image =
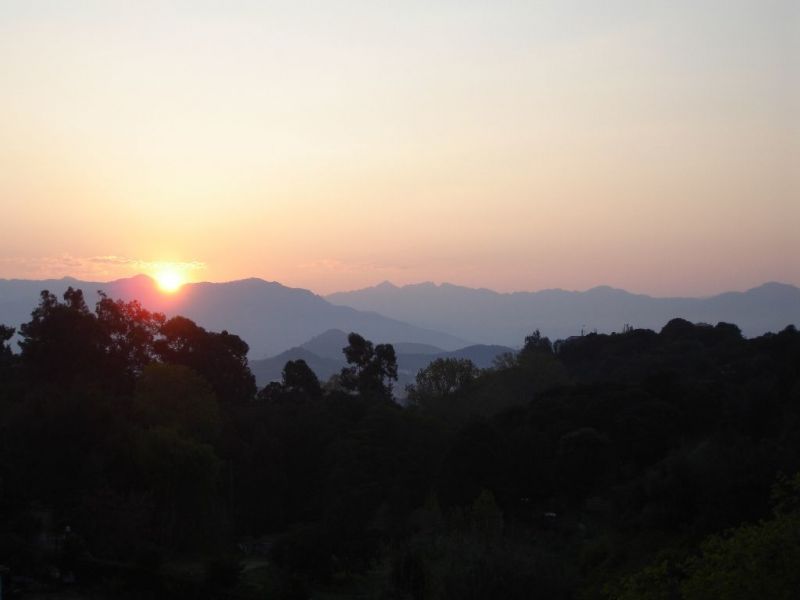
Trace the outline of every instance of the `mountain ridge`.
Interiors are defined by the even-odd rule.
[[[595,330],[602,332],[618,331],[627,325],[658,330],[672,318],[680,317],[695,322],[731,322],[739,325],[745,335],[751,336],[781,329],[791,324],[800,324],[800,289],[790,284],[771,281],[744,291],[731,291],[704,297],[658,297],[635,293],[610,286],[596,286],[583,291],[573,291],[553,288],[530,292],[498,292],[484,288],[472,288],[445,283],[437,284],[430,282],[400,286],[382,284],[349,292],[338,292],[325,297],[334,304],[350,306],[364,310],[375,310],[387,316],[426,327],[435,323],[438,330],[449,332],[458,331],[460,335],[481,343],[519,345],[525,333],[539,328],[544,335],[557,339]]]
[[[475,344],[519,347],[525,335],[536,329],[555,340],[594,330],[602,332],[618,331],[627,325],[658,330],[672,318],[679,317],[695,322],[731,322],[739,325],[745,335],[751,336],[800,324],[800,288],[773,280],[743,291],[731,291],[704,297],[655,297],[601,284],[582,292],[551,288],[535,291],[498,292],[485,288],[473,288],[447,283],[423,282],[401,286],[385,281],[373,287],[321,296],[311,291],[255,277],[223,282],[204,281],[186,284],[174,295],[160,292],[152,278],[141,274],[108,282],[92,282],[69,277],[42,280],[0,279],[0,322],[15,327],[28,320],[43,288],[60,295],[69,285],[83,290],[90,305],[94,302],[94,291],[103,290],[111,297],[126,300],[137,299],[150,310],[187,316],[208,329],[225,329],[242,337],[251,346],[250,358],[272,357],[329,330],[355,331],[372,340],[392,340],[396,344],[417,344],[423,353],[454,350]]]
[[[777,281],[768,281],[744,290],[730,290],[711,294],[696,296],[659,296],[640,292],[636,292],[605,284],[599,284],[583,290],[574,290],[562,288],[542,288],[538,290],[517,290],[504,292],[485,287],[473,287],[444,281],[440,283],[425,281],[399,285],[395,284],[389,280],[385,280],[375,285],[323,294],[323,297],[327,298],[365,292],[372,290],[400,290],[418,288],[454,289],[475,292],[489,292],[496,296],[534,295],[552,292],[578,294],[607,290],[623,292],[628,295],[649,298],[658,300],[671,299],[702,300],[732,294],[744,294],[765,288],[794,289],[800,290],[800,286]]]
[[[69,285],[83,290],[87,303],[93,306],[96,290],[102,290],[114,299],[137,300],[148,310],[162,312],[168,316],[183,315],[212,330],[227,330],[242,337],[249,345],[251,358],[268,357],[303,343],[313,336],[333,328],[358,332],[371,339],[390,339],[427,344],[447,349],[456,349],[470,343],[460,337],[416,326],[369,311],[333,305],[320,296],[302,288],[290,288],[279,283],[253,278],[218,283],[210,282],[186,283],[174,294],[166,294],[158,290],[153,279],[143,274],[107,282],[93,282],[69,278],[42,280],[18,280],[0,279],[0,323],[15,327],[28,320],[38,301],[40,291],[46,289],[60,297]]]

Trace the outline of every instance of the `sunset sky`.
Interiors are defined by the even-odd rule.
[[[655,295],[703,295],[775,280],[800,285],[800,4],[795,0],[628,2],[444,1],[96,1],[0,1],[0,277],[40,278],[66,276],[103,280],[157,270],[162,263],[176,263],[190,280],[220,281],[255,276],[324,293],[371,285],[387,279],[399,284],[432,280],[503,290],[580,289],[606,284]]]

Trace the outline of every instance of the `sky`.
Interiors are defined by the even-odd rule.
[[[800,7],[795,0],[626,2],[428,0],[250,1],[0,1],[0,277],[112,279],[173,265],[189,280],[223,281],[255,276],[322,293],[358,288],[387,280],[400,284],[431,280],[500,290],[579,289],[605,284],[654,295],[703,295],[776,281],[800,285]]]

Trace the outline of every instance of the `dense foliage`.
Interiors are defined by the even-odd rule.
[[[101,297],[92,311],[79,290],[69,290],[61,301],[46,291],[20,333],[19,353],[11,352],[13,329],[0,326],[0,559],[30,586],[75,586],[87,594],[113,591],[116,596],[267,598],[350,597],[394,599],[545,598],[792,598],[798,588],[800,481],[791,476],[800,470],[800,334],[793,328],[747,340],[733,324],[703,325],[674,319],[660,332],[631,329],[612,335],[593,334],[552,343],[534,331],[517,354],[500,357],[493,369],[480,371],[468,361],[439,359],[420,372],[404,407],[391,397],[397,370],[394,349],[351,334],[344,352],[350,366],[323,383],[302,360],[287,362],[282,381],[257,390],[247,364],[247,344],[234,334],[209,332],[186,318],[152,314],[138,305]]]

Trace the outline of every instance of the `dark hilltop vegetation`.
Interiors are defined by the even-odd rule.
[[[343,367],[321,380],[303,359],[287,361],[278,380],[259,388],[249,366],[247,341],[225,331],[214,332],[187,318],[150,312],[137,302],[103,296],[91,307],[80,290],[69,288],[61,298],[44,291],[25,324],[0,328],[0,578],[4,598],[426,599],[796,599],[800,582],[800,335],[794,326],[748,339],[734,323],[702,324],[674,318],[658,331],[630,328],[614,334],[590,334],[552,341],[537,331],[518,331],[521,350],[500,355],[488,369],[460,356],[439,355],[420,369],[407,389],[399,390],[397,349],[350,333],[342,350]]]

